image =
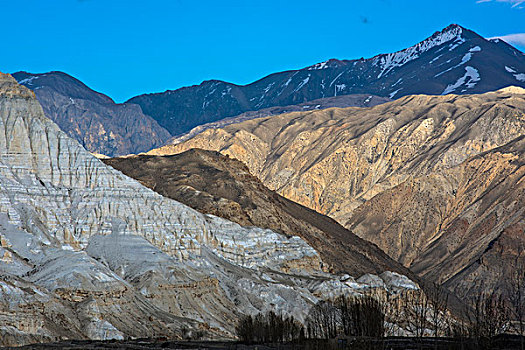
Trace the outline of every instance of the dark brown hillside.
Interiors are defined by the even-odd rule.
[[[388,270],[399,272],[412,278],[416,278],[410,271],[391,259],[378,247],[358,237],[340,225],[334,220],[287,199],[268,189],[255,177],[251,175],[247,167],[241,162],[215,152],[193,149],[180,154],[171,156],[137,156],[104,160],[105,163],[112,166],[161,194],[186,204],[202,212],[219,216],[246,226],[255,226],[271,229],[289,235],[297,235],[304,239],[320,253],[324,262],[330,264],[329,269],[335,273],[348,273],[357,277],[365,273],[378,273]]]

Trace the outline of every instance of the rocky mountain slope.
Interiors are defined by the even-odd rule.
[[[175,338],[200,333],[207,337],[230,337],[239,315],[272,309],[302,319],[310,306],[318,300],[341,293],[358,293],[369,289],[371,285],[325,272],[319,253],[297,236],[289,237],[270,230],[253,227],[247,228],[215,216],[202,214],[178,202],[161,196],[96,159],[45,117],[42,109],[32,92],[19,84],[9,75],[0,74],[0,232],[0,340],[2,344],[16,344],[64,338],[99,339],[166,336]],[[418,288],[405,277],[388,272],[383,274],[387,288]]]
[[[452,179],[447,187],[429,182],[422,191],[435,192],[432,198],[423,197],[417,205],[407,205],[406,198],[416,190],[411,182],[414,178],[434,177],[473,161],[475,156],[507,144],[525,134],[525,89],[511,87],[481,95],[407,96],[392,102],[370,108],[329,109],[324,111],[300,112],[256,119],[212,130],[207,130],[188,141],[154,150],[150,154],[168,154],[179,153],[194,147],[217,151],[243,161],[252,173],[271,189],[292,200],[332,217],[359,235],[377,243],[381,248],[406,265],[439,281],[450,281],[451,287],[462,293],[469,290],[459,288],[460,280],[452,278],[472,263],[473,253],[453,263],[455,271],[433,270],[440,261],[449,262],[457,253],[439,246],[439,258],[432,254],[425,256],[425,251],[436,238],[443,235],[448,237],[446,224],[462,212],[450,213],[449,201],[441,198],[450,194],[455,197]],[[506,228],[515,227],[512,220],[496,220],[499,224],[486,232],[480,229],[474,233],[484,237],[478,243],[488,243]],[[487,174],[484,184],[470,183],[466,196],[472,196],[485,186],[507,179],[503,174],[492,177]],[[520,207],[508,204],[509,217],[523,218]],[[480,222],[483,213],[472,211],[467,218],[469,223]],[[414,215],[401,215],[403,208],[413,208]],[[456,242],[455,249],[469,251],[466,246]],[[394,197],[394,188],[405,189]],[[371,207],[380,200],[383,207]],[[503,200],[506,196],[499,194],[496,200]],[[398,207],[401,212],[389,212]],[[464,243],[473,237],[466,235]]]
[[[409,266],[416,272],[430,279],[439,281],[450,287],[460,296],[476,295],[481,289],[499,290],[504,293],[514,293],[512,282],[519,266],[525,266],[525,136],[521,136],[501,147],[479,154],[454,167],[425,176],[414,178],[379,194],[354,211],[346,225],[363,237],[377,243],[393,257]]]
[[[78,80],[62,72],[51,72],[43,74],[33,74],[25,72],[18,72],[13,74],[14,78],[21,84],[34,91],[38,100],[43,107],[45,115],[59,125],[66,134],[80,142],[86,149],[92,152],[111,156],[142,152],[162,145],[170,136],[169,132],[158,125],[156,121],[144,114],[138,105],[129,103],[121,104],[116,104],[107,96],[92,90]]]
[[[222,119],[217,121],[204,124],[197,126],[186,133],[174,137],[167,142],[167,144],[176,144],[187,140],[208,129],[225,127],[224,126],[262,117],[298,111],[318,110],[336,107],[340,108],[351,107],[369,107],[392,101],[388,98],[362,94],[354,94],[352,95],[346,95],[330,97],[318,99],[295,105],[285,106],[278,106],[270,107],[254,111],[245,112],[237,116]]]
[[[415,279],[414,274],[391,259],[375,246],[359,238],[329,218],[289,200],[268,189],[255,177],[251,175],[247,167],[239,161],[213,152],[195,149],[173,156],[149,156],[145,155],[102,160],[107,164],[121,171],[164,196],[177,200],[201,212],[223,217],[244,226],[254,226],[273,230],[288,236],[299,236],[320,253],[322,259],[332,273],[342,274],[347,273],[357,277],[367,273],[378,274],[386,270],[395,271]]]
[[[451,25],[410,48],[393,53],[378,55],[369,59],[347,60],[334,59],[301,69],[275,73],[247,85],[241,86],[217,80],[206,81],[199,85],[159,93],[136,96],[128,101],[140,105],[145,113],[151,116],[174,136],[187,132],[196,126],[234,116],[247,111],[253,111],[269,107],[293,105],[321,98],[352,94],[368,94],[392,98],[413,94],[441,94],[454,93],[459,94],[482,93],[513,85],[525,87],[525,54],[500,40],[486,40],[474,32],[457,25]]]

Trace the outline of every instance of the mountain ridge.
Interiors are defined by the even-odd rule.
[[[0,236],[0,324],[0,345],[11,345],[67,339],[110,339],[166,337],[180,339],[194,333],[210,339],[233,338],[236,321],[244,314],[273,311],[304,320],[311,306],[320,300],[343,294],[364,293],[372,289],[368,282],[361,283],[350,277],[343,279],[326,271],[319,253],[300,238],[257,227],[244,227],[216,216],[203,214],[179,202],[162,196],[96,159],[45,116],[33,92],[8,75],[0,73]],[[384,272],[383,290],[388,293],[404,288],[420,289],[415,283],[398,274]]]
[[[525,86],[525,79],[520,78],[525,69],[525,55],[505,42],[485,39],[474,32],[457,25],[451,25],[433,34],[423,41],[403,50],[388,54],[380,54],[368,59],[346,60],[333,59],[300,69],[274,73],[248,84],[238,85],[218,80],[208,80],[198,85],[157,93],[146,94],[133,97],[128,102],[138,103],[148,115],[152,116],[173,135],[182,134],[199,125],[234,116],[250,110],[254,111],[273,106],[293,105],[320,98],[360,93],[392,98],[419,93],[430,94],[441,94],[446,92],[467,93],[481,93],[512,85]]]
[[[102,161],[164,196],[177,200],[201,212],[219,216],[245,226],[254,226],[270,229],[288,236],[297,235],[309,242],[322,256],[324,262],[330,265],[332,273],[343,274],[362,275],[368,273],[380,273],[386,269],[406,275],[414,279],[415,275],[399,266],[393,261],[389,261],[383,252],[343,228],[333,220],[287,199],[270,190],[251,174],[246,166],[239,161],[216,152],[195,149],[191,149],[183,153],[171,156],[150,156],[144,155],[107,159]],[[347,259],[341,260],[342,255]]]
[[[138,105],[126,103],[117,104],[110,97],[91,89],[81,81],[63,72],[55,71],[46,73],[36,74],[24,72],[19,72],[12,74],[20,83],[32,90],[43,107],[45,115],[55,122],[71,137],[77,140],[90,152],[110,155],[122,155],[146,151],[154,147],[162,145],[170,136],[168,131],[161,127],[155,120],[144,114]]]

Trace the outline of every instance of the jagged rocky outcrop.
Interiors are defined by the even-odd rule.
[[[514,142],[525,134],[525,89],[511,87],[480,95],[407,96],[389,103],[366,109],[352,108],[286,114],[252,120],[205,132],[185,142],[153,150],[150,154],[172,154],[195,148],[214,150],[241,160],[263,183],[283,196],[330,216],[359,235],[374,242],[393,257],[424,275],[447,284],[461,294],[475,293],[473,276],[480,273],[473,265],[485,248],[494,255],[494,240],[506,230],[523,233],[523,213],[516,201],[503,206],[495,204],[508,198],[520,197],[519,176],[514,185],[492,192],[494,202],[486,207],[481,204],[482,193],[501,181],[509,181],[517,166],[486,168],[476,156]],[[493,264],[490,273],[483,275],[490,284],[501,265]],[[502,157],[501,164],[520,156],[517,150]],[[466,166],[471,166],[472,180],[458,177],[466,175]],[[494,216],[485,217],[485,211],[494,204]],[[460,206],[457,202],[461,193],[465,195]],[[472,250],[473,241],[478,245]],[[463,272],[467,267],[474,270]]]
[[[353,94],[366,94],[394,98],[415,94],[441,94],[454,93],[459,94],[482,93],[513,85],[525,87],[525,54],[499,39],[487,40],[470,30],[454,24],[434,34],[418,44],[397,52],[378,55],[369,59],[343,60],[334,59],[301,69],[275,73],[247,85],[242,86],[215,80],[206,81],[199,85],[159,93],[136,96],[128,101],[140,105],[145,113],[151,116],[175,136],[185,133],[197,126],[237,115],[247,111],[255,111],[269,107],[294,105],[321,98]]]
[[[298,236],[289,237],[264,228],[247,228],[215,216],[202,214],[176,201],[161,196],[95,158],[46,118],[33,92],[18,84],[10,75],[0,74],[0,311],[2,343],[19,345],[28,342],[54,340],[62,338],[99,339],[166,336],[175,338],[200,333],[207,337],[231,337],[238,315],[272,309],[301,319],[316,300],[344,293],[358,293],[370,289],[369,285],[338,277],[324,271],[322,259],[314,249]]]
[[[129,103],[117,104],[107,96],[94,91],[78,80],[62,72],[51,72],[40,74],[35,74],[24,72],[18,72],[13,74],[19,83],[34,91],[37,98],[43,108],[45,115],[59,125],[60,128],[91,152],[111,156],[142,152],[162,145],[171,135],[152,118],[144,114],[138,105]]]

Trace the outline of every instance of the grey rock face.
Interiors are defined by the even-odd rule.
[[[477,34],[458,25],[452,25],[411,47],[394,53],[379,55],[368,59],[348,60],[338,60],[334,59],[301,69],[275,73],[247,85],[241,86],[217,80],[206,81],[199,85],[159,93],[136,96],[128,101],[140,105],[145,113],[151,116],[175,136],[189,131],[196,126],[235,116],[247,111],[256,111],[270,107],[294,105],[321,98],[353,94],[367,94],[393,98],[414,94],[466,94],[487,92],[511,85],[525,87],[525,57],[523,53],[500,40],[486,40]]]
[[[42,74],[33,74],[25,72],[17,72],[12,75],[22,84],[35,92],[37,98],[44,110],[45,115],[59,125],[66,134],[79,142],[89,151],[110,156],[142,152],[163,144],[170,136],[169,132],[158,125],[156,121],[144,114],[138,105],[129,103],[121,104],[116,104],[107,96],[92,90],[76,79],[62,72],[53,72]]]

